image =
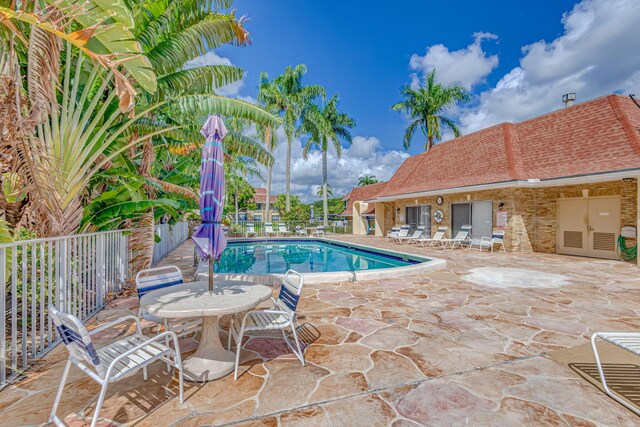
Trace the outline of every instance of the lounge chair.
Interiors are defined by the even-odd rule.
[[[312,236],[319,237],[325,237],[324,228],[324,226],[319,226],[313,231]]]
[[[410,225],[405,225],[401,226],[400,230],[397,235],[393,236],[391,239],[392,241],[397,242],[406,237],[407,237],[410,229]]]
[[[265,223],[264,226],[264,233],[265,237],[273,236],[277,235],[276,234],[273,229],[272,223]]]
[[[403,237],[398,237],[397,240],[400,243],[407,242],[405,243],[409,244],[413,242],[417,242],[422,236],[426,227],[424,226],[418,226],[414,232],[410,235]]]
[[[437,244],[441,247],[444,236],[448,229],[448,227],[444,226],[439,226],[432,238],[427,238],[419,239],[415,242],[420,242],[424,248],[426,243],[428,243],[430,248]]]
[[[253,223],[248,223],[246,224],[245,237],[257,236],[257,234],[255,230],[255,224]]]
[[[48,309],[58,334],[67,348],[69,355],[54,401],[49,420],[59,426],[67,425],[55,415],[59,405],[72,363],[101,386],[98,399],[91,423],[91,427],[96,426],[109,384],[119,381],[130,376],[140,370],[143,370],[143,379],[147,381],[147,369],[151,363],[161,360],[176,368],[179,373],[179,400],[181,405],[184,401],[183,384],[183,369],[178,338],[174,332],[166,331],[150,338],[142,334],[139,317],[131,315],[125,316],[89,331],[85,327],[76,316],[60,312],[51,304]],[[92,335],[118,324],[133,321],[136,325],[136,333],[125,337],[98,349],[93,346]],[[163,342],[173,340],[173,349]]]
[[[296,331],[297,325],[296,309],[304,282],[303,275],[293,270],[288,270],[285,275],[278,298],[273,300],[273,309],[250,311],[243,315],[241,322],[237,316],[232,320],[228,342],[228,349],[230,350],[232,337],[236,345],[236,352],[234,380],[237,380],[241,348],[243,343],[244,334],[248,331],[281,330],[284,341],[301,363],[305,366],[304,354]],[[290,329],[293,339],[293,344],[284,330]],[[297,281],[292,277],[297,275]]]
[[[472,227],[471,225],[463,225],[454,238],[450,239],[442,239],[441,242],[445,250],[450,243],[452,251],[458,244],[462,249],[464,246],[464,244],[468,244],[470,249],[472,245],[472,241],[470,235]]]
[[[295,232],[296,236],[307,236],[307,232],[304,228],[300,226],[296,226],[295,228]]]
[[[506,252],[504,241],[505,235],[505,230],[494,230],[491,237],[482,237],[480,241],[479,249],[481,252],[484,246],[488,246],[491,250],[491,252],[494,252],[494,246],[497,245],[501,248],[503,252]]]
[[[636,332],[630,332],[626,333],[618,332],[601,332],[599,333],[594,333],[591,338],[591,344],[599,374],[600,379],[605,393],[635,413],[640,415],[640,410],[615,393],[608,386],[596,344],[596,339],[599,338],[640,357],[640,333]],[[613,372],[614,376],[623,374],[620,372]]]
[[[278,234],[283,235],[288,235],[292,233],[286,228],[286,224],[282,223],[280,223],[278,227]]]
[[[138,298],[140,298],[149,292],[167,287],[179,285],[184,283],[181,271],[177,266],[171,265],[160,267],[142,270],[136,274],[135,279]],[[167,330],[174,332],[180,337],[199,330],[201,325],[201,318],[173,320],[158,317],[149,313],[140,306],[138,310],[138,317],[148,321],[158,323],[158,333],[162,325]]]
[[[385,238],[386,240],[390,240],[398,234],[400,230],[400,227],[393,227],[387,234]]]

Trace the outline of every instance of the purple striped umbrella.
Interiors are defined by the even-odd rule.
[[[206,138],[202,156],[200,190],[200,210],[202,223],[195,231],[192,238],[200,254],[201,258],[209,261],[209,290],[213,292],[213,261],[218,260],[226,247],[227,243],[221,224],[222,215],[224,206],[225,186],[223,149],[221,141],[227,134],[227,130],[221,118],[216,115],[210,115],[201,130],[202,135]]]

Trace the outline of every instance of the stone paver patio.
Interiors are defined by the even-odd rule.
[[[306,351],[307,365],[303,368],[276,335],[254,335],[248,340],[242,359],[245,372],[236,383],[231,376],[204,385],[186,383],[186,403],[180,406],[176,398],[177,380],[158,363],[150,369],[148,382],[143,382],[141,374],[111,386],[103,409],[101,425],[171,426],[234,425],[376,426],[523,425],[639,425],[640,419],[548,356],[549,352],[587,343],[587,337],[595,330],[639,331],[640,295],[639,269],[620,262],[538,254],[493,254],[465,251],[446,252],[403,245],[401,250],[448,259],[447,269],[421,275],[366,282],[307,285],[299,307],[300,321],[320,336]],[[20,381],[0,392],[0,426],[35,425],[46,422],[67,353],[58,346]],[[98,392],[97,385],[74,369],[58,412],[73,426],[83,425],[93,411]],[[90,326],[136,311],[137,299],[125,299],[99,313]],[[162,263],[176,263],[189,268],[192,247],[187,243]],[[377,237],[336,236],[341,239],[383,247],[398,247]],[[181,349],[193,352],[197,341],[184,338]],[[104,344],[127,328],[99,335]],[[485,283],[492,270],[503,278]]]

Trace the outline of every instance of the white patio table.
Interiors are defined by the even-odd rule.
[[[203,328],[199,345],[197,351],[183,363],[185,379],[195,382],[203,382],[210,381],[223,377],[234,370],[235,355],[223,347],[219,335],[219,316],[247,311],[254,308],[272,296],[271,288],[245,281],[220,280],[215,282],[213,292],[208,291],[208,281],[202,281],[187,283],[149,292],[142,297],[140,301],[141,306],[149,313],[158,317],[175,319],[184,318],[203,317]]]

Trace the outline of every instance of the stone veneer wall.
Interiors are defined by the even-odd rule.
[[[443,225],[451,226],[451,203],[471,201],[493,201],[493,217],[494,227],[499,204],[504,202],[504,208],[508,213],[508,227],[505,239],[507,250],[518,252],[528,252],[532,251],[551,253],[556,253],[557,199],[575,197],[621,196],[621,225],[635,225],[637,213],[637,181],[627,182],[619,181],[547,188],[511,188],[442,195],[445,200],[440,207],[436,203],[437,196],[410,198],[384,203],[384,229],[380,230],[384,236],[395,225],[401,225],[397,210],[404,215],[405,206],[430,204],[432,214],[437,209],[441,209],[444,214]],[[432,216],[432,232],[438,226]]]

